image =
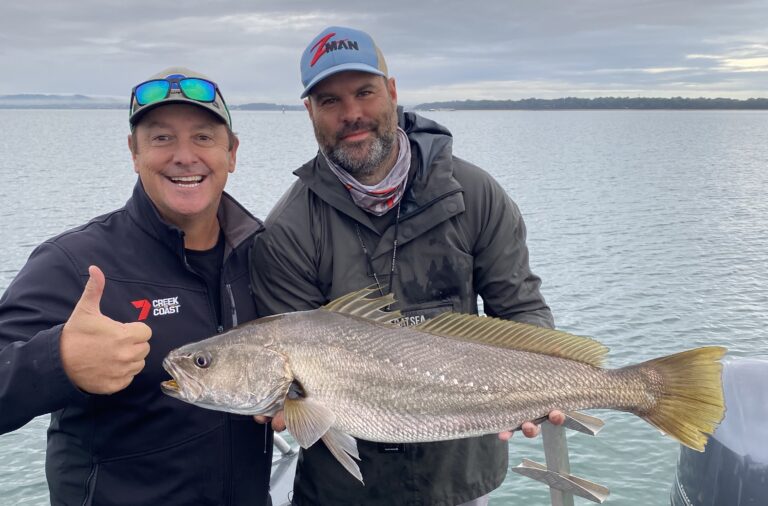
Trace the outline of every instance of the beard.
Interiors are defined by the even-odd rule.
[[[373,121],[358,121],[345,127],[334,135],[332,139],[325,138],[315,127],[315,133],[320,148],[327,158],[358,180],[373,175],[382,164],[388,160],[397,141],[397,128],[393,113],[388,113],[379,122]],[[345,136],[361,130],[370,130],[373,134],[371,138],[362,141],[345,143],[341,140]]]
[[[332,161],[357,179],[364,177],[370,176],[388,159],[393,147],[396,138],[394,132],[378,135],[371,140],[366,153],[362,153],[365,149],[366,140],[349,146],[337,144],[331,151],[325,154]]]

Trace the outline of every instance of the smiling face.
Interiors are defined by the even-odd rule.
[[[315,85],[305,103],[312,121],[319,147],[328,158],[344,169],[363,184],[372,185],[382,180],[394,165],[397,155],[396,131],[397,125],[396,103],[397,95],[394,79],[357,71],[345,71],[332,75]]]
[[[139,176],[146,192],[163,218],[168,222],[186,231],[192,228],[212,227],[218,231],[216,214],[221,196],[229,174],[235,171],[238,142],[235,137],[230,150],[230,137],[226,126],[208,112],[194,105],[170,104],[157,107],[143,115],[129,140],[135,171]]]

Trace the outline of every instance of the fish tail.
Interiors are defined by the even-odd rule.
[[[655,400],[648,409],[638,409],[636,413],[648,422],[688,447],[702,452],[709,437],[723,418],[725,411],[721,376],[722,372],[722,365],[719,361],[727,351],[724,347],[710,346],[690,350],[652,360],[626,369],[640,369],[649,382],[650,392]]]

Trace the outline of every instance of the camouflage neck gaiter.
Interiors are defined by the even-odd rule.
[[[410,143],[404,131],[398,127],[397,129],[399,149],[398,156],[394,166],[383,180],[377,184],[371,186],[363,185],[346,171],[325,157],[330,169],[338,178],[349,192],[351,197],[357,206],[366,211],[377,216],[381,216],[397,205],[404,193],[408,174],[410,167],[411,156]]]

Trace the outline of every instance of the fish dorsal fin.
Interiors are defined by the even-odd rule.
[[[489,317],[447,312],[412,328],[437,335],[486,344],[498,347],[544,354],[573,360],[596,366],[600,366],[608,350],[604,345],[592,339],[529,324]]]
[[[395,303],[394,295],[390,293],[384,296],[378,297],[368,297],[378,290],[374,285],[369,287],[353,292],[338,298],[321,307],[329,311],[357,316],[381,323],[392,323],[402,317],[399,310],[389,311],[382,311],[382,308],[389,306]]]

